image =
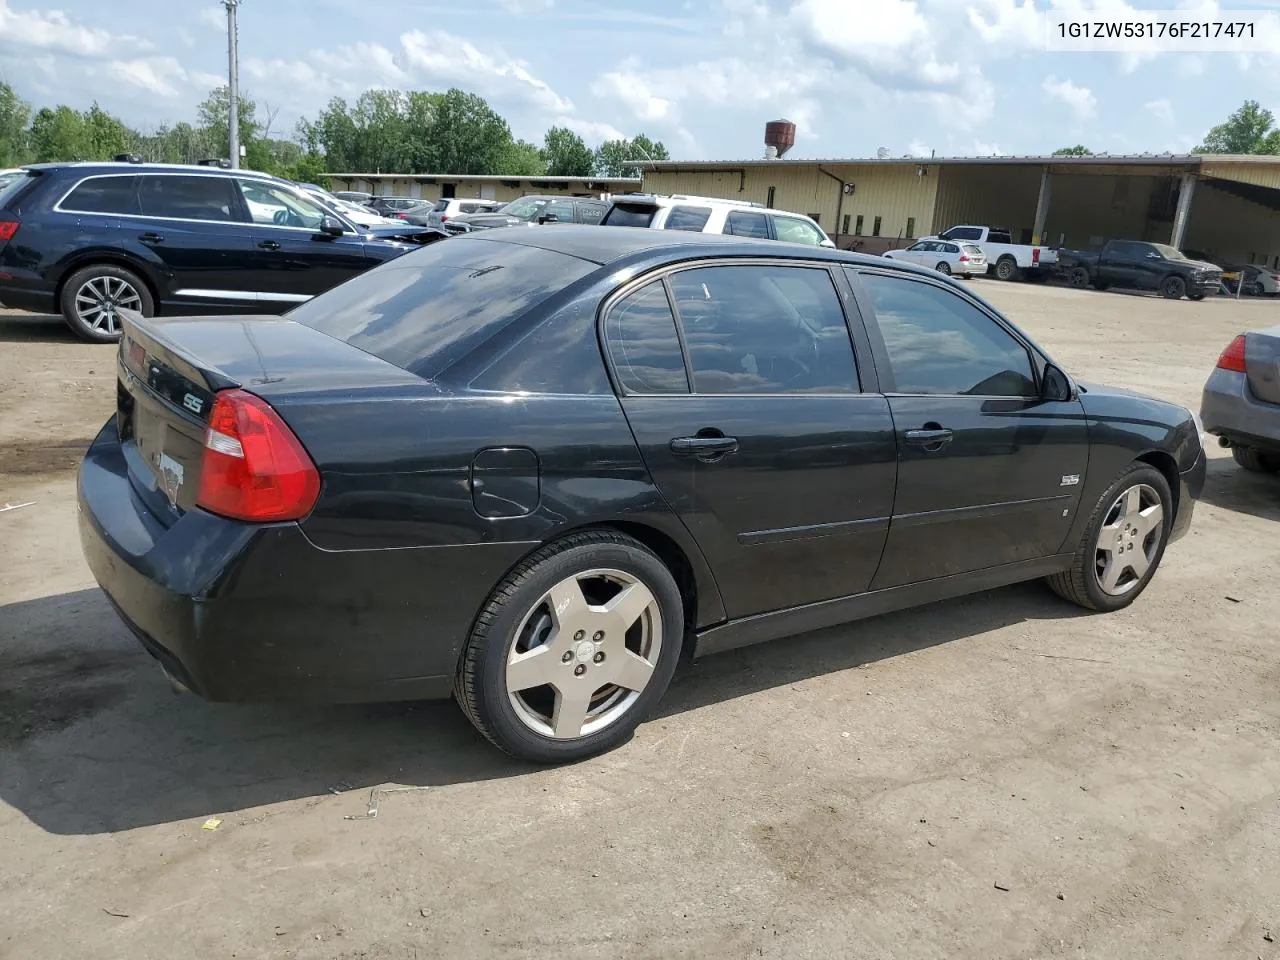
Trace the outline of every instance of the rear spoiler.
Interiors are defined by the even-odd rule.
[[[167,333],[166,327],[181,324],[186,331],[194,332],[196,324],[215,322],[219,325],[235,325],[235,320],[204,321],[200,320],[146,318],[134,311],[121,311],[122,331],[119,348],[119,365],[153,389],[167,394],[166,381],[176,376],[206,390],[211,394],[220,390],[242,386],[240,381],[199,356],[191,344],[180,344]]]

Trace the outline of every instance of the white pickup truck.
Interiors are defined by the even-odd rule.
[[[1010,281],[1018,279],[1025,273],[1035,273],[1052,270],[1058,259],[1056,251],[1047,247],[1035,245],[1014,244],[1007,228],[971,225],[956,225],[936,236],[922,239],[960,240],[976,242],[986,255],[988,270],[1001,280]]]

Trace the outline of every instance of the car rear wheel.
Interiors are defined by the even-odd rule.
[[[473,724],[492,743],[515,757],[538,763],[572,762],[614,748],[627,740],[665,692],[680,656],[684,627],[682,596],[671,573],[660,559],[631,537],[601,529],[577,534],[542,548],[511,572],[497,587],[476,620],[461,661],[454,695]]]
[[[1081,289],[1086,288],[1089,284],[1089,275],[1087,270],[1083,267],[1078,266],[1072,269],[1068,276],[1068,281],[1070,286]]]
[[[119,340],[121,333],[121,310],[134,311],[148,317],[155,314],[154,301],[147,286],[137,275],[126,269],[108,264],[100,264],[82,268],[69,277],[63,286],[60,298],[60,309],[65,321],[78,336],[93,342],[114,342]]]
[[[944,261],[937,263],[935,268],[937,272],[946,275],[951,275],[952,271],[948,263]]]
[[[1098,500],[1069,569],[1046,579],[1049,586],[1063,598],[1095,611],[1114,611],[1129,605],[1143,592],[1157,568],[1163,555],[1172,521],[1172,497],[1167,480],[1158,470],[1145,464],[1135,463],[1122,472]]]
[[[1231,449],[1233,457],[1238,465],[1253,472],[1270,473],[1280,471],[1280,456],[1266,454],[1253,447],[1233,445]]]
[[[996,265],[995,272],[998,279],[1004,281],[1013,281],[1017,279],[1019,275],[1019,269],[1015,260],[1011,257],[1006,257],[1001,258]]]
[[[1181,299],[1186,293],[1186,283],[1180,276],[1169,276],[1164,279],[1161,285],[1160,291],[1165,298],[1172,299]]]

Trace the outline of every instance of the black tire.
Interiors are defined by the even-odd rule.
[[[1089,275],[1087,269],[1081,266],[1077,266],[1070,271],[1068,275],[1068,282],[1071,287],[1079,289],[1083,289],[1089,286]]]
[[[1012,257],[1006,256],[998,259],[995,269],[995,274],[998,279],[1004,281],[1014,281],[1018,279],[1020,275],[1020,271],[1015,260]]]
[[[1122,471],[1097,501],[1069,569],[1046,578],[1046,582],[1053,591],[1063,598],[1092,611],[1109,612],[1127,607],[1143,592],[1158,568],[1166,546],[1173,519],[1172,513],[1173,501],[1168,482],[1160,471],[1144,463],[1134,462]],[[1126,592],[1118,596],[1102,590],[1096,567],[1099,536],[1110,510],[1122,493],[1137,485],[1145,485],[1157,491],[1162,507],[1162,519],[1158,545],[1146,573]]]
[[[943,261],[938,263],[935,267],[936,271],[944,275],[951,275],[952,272],[947,262]]]
[[[1189,300],[1198,302],[1204,300],[1207,295],[1202,292],[1198,292],[1194,293],[1188,293],[1187,296]]]
[[[1254,447],[1233,445],[1231,449],[1233,458],[1239,466],[1249,471],[1263,473],[1272,473],[1280,471],[1280,456],[1263,453]]]
[[[592,530],[575,534],[541,548],[511,571],[492,593],[476,620],[460,660],[454,696],[475,728],[493,744],[514,757],[536,763],[570,763],[613,749],[628,740],[664,694],[679,661],[684,635],[684,608],[682,595],[669,569],[658,557],[633,538],[611,530]],[[554,586],[576,574],[603,568],[615,569],[637,578],[652,593],[661,616],[662,641],[651,677],[630,708],[610,725],[597,732],[561,740],[536,732],[520,719],[507,691],[507,658],[518,638],[516,633],[538,602]]]
[[[1186,293],[1186,283],[1182,277],[1176,275],[1172,275],[1167,277],[1161,282],[1160,291],[1165,298],[1177,300],[1182,298]]]
[[[104,343],[118,342],[120,335],[120,321],[114,305],[111,309],[109,317],[101,317],[98,327],[87,321],[77,309],[77,302],[83,290],[91,285],[119,290],[125,289],[131,292],[120,298],[119,305],[134,310],[149,318],[155,314],[154,300],[146,283],[132,271],[110,264],[95,264],[77,270],[64,283],[59,300],[60,311],[67,325],[81,338],[91,342]]]
[[[1106,291],[1111,286],[1107,281],[1095,280],[1093,284],[1095,290],[1102,292]]]

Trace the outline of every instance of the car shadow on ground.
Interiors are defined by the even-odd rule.
[[[25,342],[51,342],[82,343],[86,342],[73,333],[61,316],[5,311],[0,313],[0,342],[14,343]]]
[[[325,706],[214,704],[172,692],[159,670],[117,620],[100,591],[95,589],[0,606],[0,799],[46,831],[63,835],[96,834],[204,817],[388,783],[432,786],[526,775],[538,768],[506,758],[477,735],[451,701],[405,704]],[[957,640],[1016,623],[1083,614],[1036,584],[1025,584],[685,663],[658,712],[665,716]]]
[[[1216,457],[1208,460],[1206,482],[1201,498],[1206,503],[1223,509],[1273,521],[1280,520],[1280,474],[1265,474],[1248,471],[1238,465],[1229,457]]]

